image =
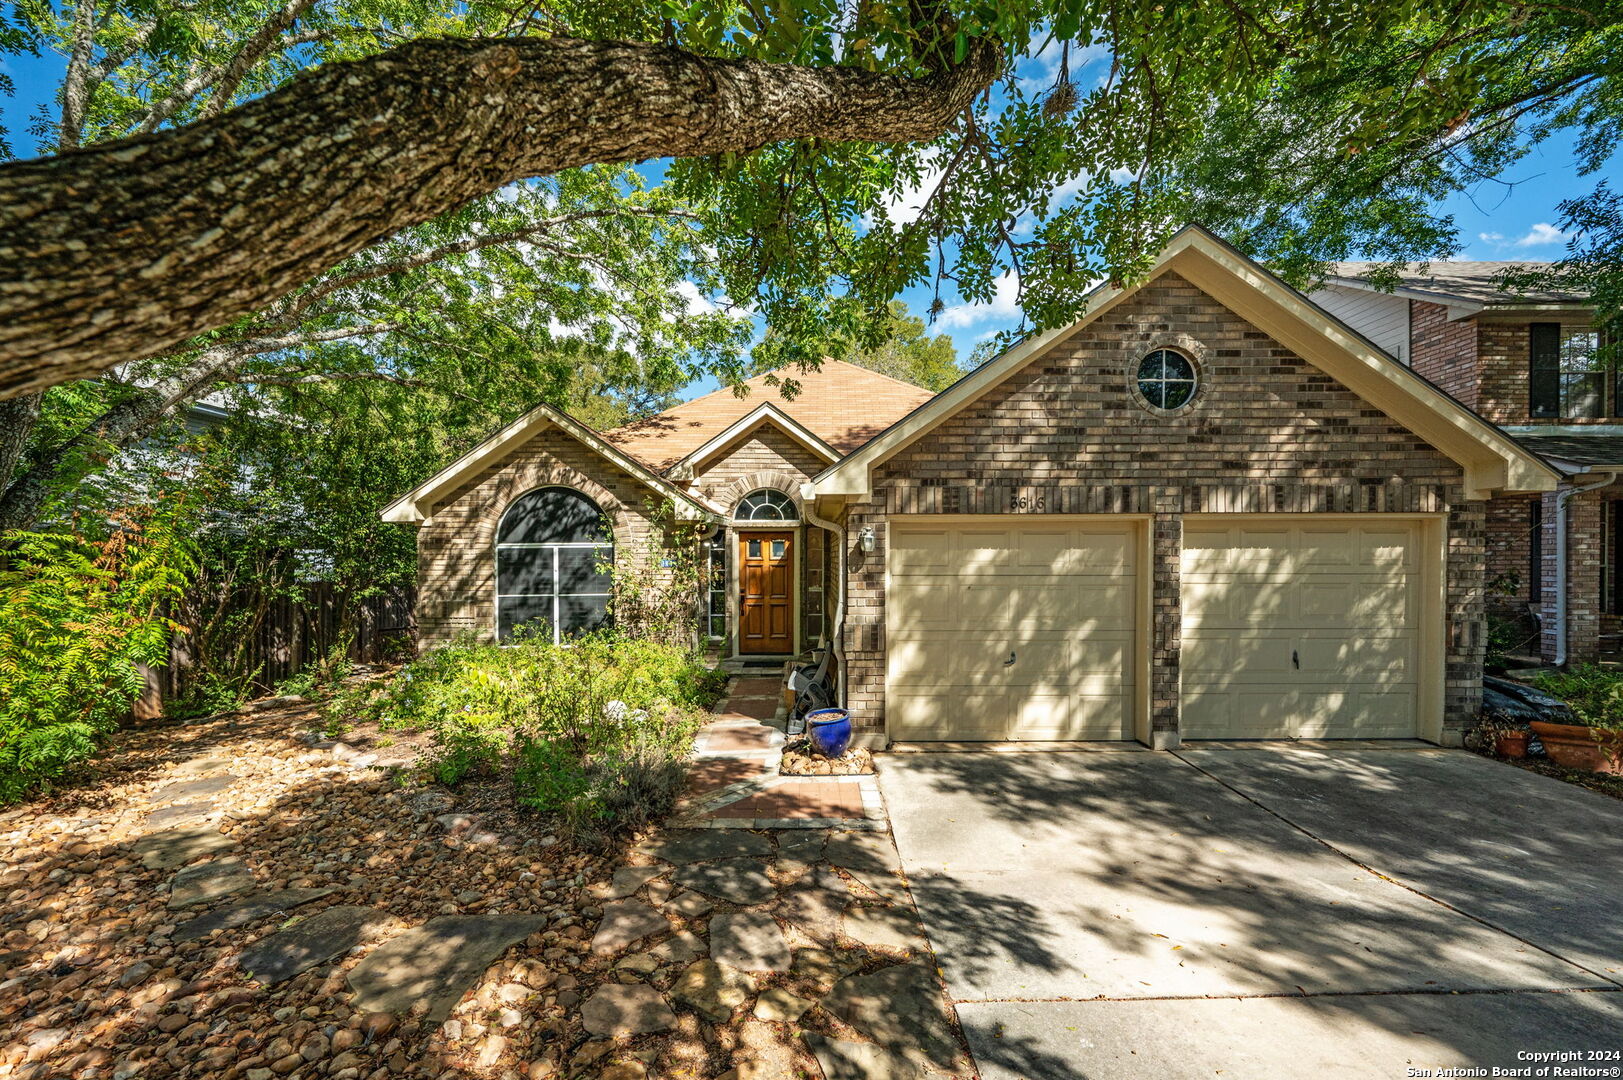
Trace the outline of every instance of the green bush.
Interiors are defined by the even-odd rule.
[[[1543,672],[1534,677],[1533,682],[1540,690],[1564,701],[1570,706],[1580,723],[1590,727],[1623,729],[1623,673],[1593,665],[1575,665],[1565,671]]]
[[[167,664],[171,635],[180,629],[164,612],[180,596],[195,565],[192,553],[168,514],[146,512],[122,516],[106,538],[97,542],[75,535],[16,531],[5,535],[0,553],[0,802],[11,802],[48,783],[94,752],[102,738],[126,716],[145,685],[139,666]]]
[[[725,676],[705,668],[693,653],[669,644],[623,637],[610,632],[582,636],[559,646],[534,636],[501,646],[461,639],[405,666],[385,691],[360,699],[340,694],[329,713],[329,725],[357,718],[375,719],[383,726],[427,730],[434,741],[428,769],[438,781],[453,785],[473,775],[511,771],[518,803],[558,817],[566,830],[588,844],[668,810],[681,783],[682,762],[706,710],[725,686]]]

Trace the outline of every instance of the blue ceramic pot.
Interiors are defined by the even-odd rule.
[[[841,709],[830,708],[815,710],[807,714],[808,737],[812,747],[817,753],[827,758],[837,758],[844,753],[851,741],[852,733],[848,711]]]

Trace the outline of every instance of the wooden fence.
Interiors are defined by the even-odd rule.
[[[267,692],[283,681],[326,657],[339,640],[345,624],[342,600],[329,582],[305,586],[305,600],[298,604],[284,598],[271,601],[264,618],[247,643],[247,668],[258,670],[252,686],[256,691]],[[347,653],[353,663],[375,663],[409,652],[417,636],[414,614],[415,590],[407,585],[359,603],[348,627],[354,635]],[[169,665],[160,669],[145,669],[146,688],[133,708],[135,719],[149,719],[163,714],[164,704],[186,693],[195,664],[194,643],[188,635],[178,634],[171,640]]]

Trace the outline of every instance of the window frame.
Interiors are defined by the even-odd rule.
[[[1203,383],[1199,363],[1185,350],[1168,346],[1158,346],[1139,356],[1131,371],[1131,387],[1137,400],[1154,413],[1161,415],[1176,415],[1191,409],[1199,398]],[[1145,365],[1157,357],[1174,356],[1188,369],[1188,377],[1168,378],[1166,360],[1161,361],[1159,376],[1147,378],[1144,373]],[[1187,396],[1175,404],[1166,405],[1166,389],[1172,385],[1188,387]],[[1161,388],[1159,401],[1146,390],[1146,383]]]
[[[754,526],[769,525],[798,525],[800,521],[799,508],[794,499],[785,493],[774,488],[757,488],[741,497],[733,508],[732,520],[738,524]],[[749,516],[764,508],[791,515],[786,517],[769,517]],[[751,508],[746,506],[758,497],[762,497],[760,502]]]
[[[1592,420],[1618,416],[1623,403],[1619,399],[1617,388],[1619,372],[1609,372],[1599,357],[1602,341],[1598,329],[1592,326],[1549,322],[1533,322],[1528,325],[1528,417],[1535,420]],[[1569,343],[1582,334],[1590,339],[1585,348],[1587,363],[1581,370],[1569,350]],[[1580,398],[1575,388],[1588,386],[1593,404],[1582,412],[1573,405]]]
[[[548,622],[553,644],[559,644],[577,631],[565,632],[562,627],[562,610],[565,599],[605,600],[604,626],[613,619],[607,610],[607,601],[612,599],[612,577],[608,581],[608,590],[601,592],[565,592],[562,588],[563,551],[606,552],[607,560],[595,559],[593,573],[605,560],[610,567],[614,564],[615,544],[611,519],[598,503],[583,491],[563,485],[547,485],[524,492],[509,502],[498,520],[493,547],[493,629],[498,644],[511,644],[511,633],[504,634],[502,616],[504,601],[527,600],[551,600],[551,613]],[[605,532],[607,539],[559,541],[505,541],[501,539],[508,518],[528,500],[546,493],[560,493],[578,500],[595,512],[598,524]],[[550,551],[551,562],[550,593],[503,592],[503,552]]]

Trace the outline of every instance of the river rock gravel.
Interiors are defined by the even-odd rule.
[[[894,882],[888,834],[828,840],[793,832],[653,830],[608,853],[578,851],[518,806],[497,778],[445,791],[394,770],[422,740],[374,731],[346,732],[341,742],[315,734],[315,706],[281,697],[199,723],[162,722],[121,732],[70,789],[0,813],[0,1080],[239,1080],[545,1080],[599,1080],[815,1077],[861,1060],[903,1061],[948,1071],[962,1067],[956,1021],[944,1000],[903,881]],[[886,991],[905,997],[907,1022],[899,1028],[872,1005]],[[173,804],[197,807],[198,818],[177,826],[162,811]],[[876,1046],[916,1032],[918,1046]]]

